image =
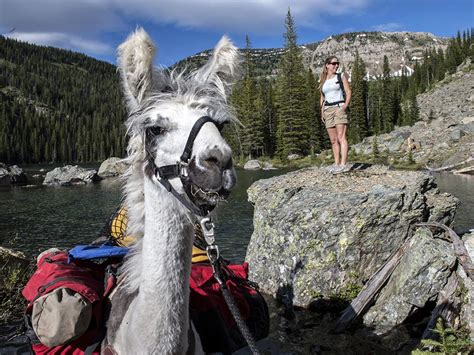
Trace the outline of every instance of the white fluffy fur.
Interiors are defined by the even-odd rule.
[[[119,353],[149,353],[172,354],[184,352],[187,347],[189,279],[193,238],[193,216],[169,193],[151,180],[145,173],[148,162],[145,144],[145,134],[147,127],[156,124],[156,116],[172,113],[167,119],[189,120],[189,125],[181,124],[187,131],[179,132],[180,140],[185,141],[194,120],[205,113],[220,122],[235,120],[226,102],[229,86],[233,83],[239,62],[238,50],[225,35],[216,46],[212,57],[204,67],[186,76],[182,73],[163,71],[154,71],[152,65],[155,51],[155,47],[145,31],[139,27],[118,49],[118,64],[129,113],[126,123],[129,140],[127,151],[130,167],[125,175],[124,200],[129,220],[127,233],[136,236],[137,240],[123,268],[126,278],[126,291],[131,293],[138,290],[138,294],[125,314],[113,345]],[[220,136],[212,141],[212,146],[223,143],[222,150],[231,152]],[[185,142],[178,142],[175,154],[180,155]],[[195,150],[211,146],[210,142],[198,148],[195,140]],[[215,128],[211,135],[218,134]],[[152,146],[159,148],[159,142]]]

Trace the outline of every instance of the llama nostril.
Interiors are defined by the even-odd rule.
[[[219,165],[219,162],[217,158],[215,157],[210,157],[204,160],[204,162],[208,165],[210,166],[215,165]]]

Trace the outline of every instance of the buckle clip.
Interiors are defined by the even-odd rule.
[[[213,271],[213,275],[216,280],[219,284],[221,288],[227,288],[225,281],[225,275],[224,275],[220,265],[220,257],[219,250],[217,245],[209,245],[206,249],[207,255],[211,264],[211,266]]]
[[[183,161],[178,161],[177,164],[178,172],[179,176],[183,177],[187,177],[188,175],[188,163]]]
[[[200,225],[203,232],[203,235],[205,240],[209,246],[213,245],[215,240],[214,233],[214,222],[213,224],[210,217],[205,217],[200,220]]]

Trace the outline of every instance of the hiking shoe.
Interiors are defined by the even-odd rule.
[[[340,165],[333,164],[331,165],[330,166],[325,168],[328,173],[334,173],[334,170],[338,168],[339,166]]]
[[[351,166],[352,165],[346,164],[344,165],[338,165],[332,170],[332,174],[336,174],[346,172],[350,170]]]

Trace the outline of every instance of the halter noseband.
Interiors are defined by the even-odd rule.
[[[194,124],[190,132],[183,152],[179,160],[176,164],[157,167],[152,156],[149,157],[149,163],[153,169],[153,175],[156,179],[159,182],[164,186],[167,191],[171,193],[186,207],[192,212],[200,216],[205,216],[210,212],[206,208],[199,207],[181,195],[174,189],[168,179],[179,177],[184,185],[184,180],[188,175],[188,166],[191,155],[194,142],[203,125],[208,122],[212,122],[221,131],[223,125],[218,123],[208,116],[202,116]],[[191,198],[190,194],[185,187],[186,194]]]

